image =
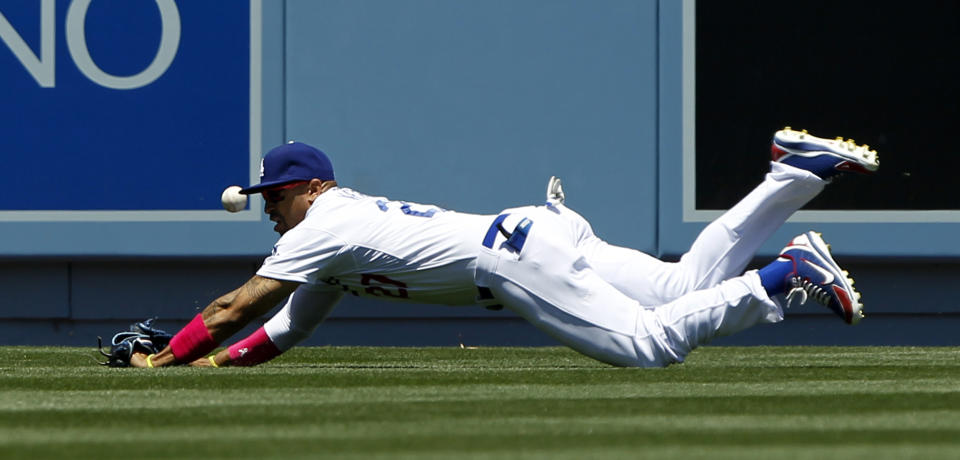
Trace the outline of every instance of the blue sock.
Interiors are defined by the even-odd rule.
[[[779,258],[759,270],[758,271],[761,283],[769,296],[786,293],[787,285],[787,277],[793,272],[794,268],[793,261],[786,259]]]

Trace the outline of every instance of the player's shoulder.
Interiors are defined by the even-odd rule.
[[[337,187],[329,190],[320,195],[307,211],[305,218],[297,225],[281,237],[281,241],[296,244],[303,241],[314,242],[318,240],[329,240],[343,243],[350,239],[347,235],[369,220],[364,210],[377,207],[369,202],[376,199],[346,187]]]
[[[346,187],[339,186],[331,189],[328,193],[331,193],[333,197],[348,200],[362,200],[370,197],[369,196],[353,189]]]
[[[330,213],[343,212],[357,206],[361,206],[369,197],[363,194],[348,188],[340,187],[335,187],[323,193],[316,199],[307,212],[307,220],[318,215],[329,215]]]
[[[386,200],[386,198],[368,195],[346,187],[336,187],[325,192],[318,198],[316,203],[322,208],[340,208],[356,206],[361,206],[379,200]]]

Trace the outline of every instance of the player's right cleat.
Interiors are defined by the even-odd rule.
[[[823,179],[827,179],[844,172],[853,172],[863,174],[871,174],[879,169],[879,160],[876,150],[870,150],[869,145],[858,145],[851,139],[844,141],[842,137],[831,140],[816,137],[808,134],[806,130],[794,131],[789,126],[775,133],[771,148],[772,160],[810,171]]]
[[[794,270],[788,275],[789,289],[787,296],[787,305],[798,295],[802,304],[810,297],[831,309],[849,324],[856,324],[863,318],[861,296],[853,287],[854,282],[847,271],[841,269],[831,256],[829,246],[825,243],[820,234],[810,231],[796,237],[781,251],[780,257],[792,261]]]

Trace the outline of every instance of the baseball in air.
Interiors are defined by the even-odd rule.
[[[225,210],[232,212],[238,212],[243,210],[247,204],[247,195],[240,194],[242,187],[234,185],[226,188],[221,195],[222,204]]]

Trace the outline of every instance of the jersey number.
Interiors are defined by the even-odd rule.
[[[409,299],[406,283],[400,282],[381,275],[367,274],[363,274],[361,280],[361,284],[367,286],[364,291],[368,294],[375,296],[384,296],[398,298]]]
[[[406,203],[402,203],[401,210],[404,214],[413,216],[430,218],[437,212],[437,208],[431,208],[425,211],[420,211],[412,209],[411,205]],[[388,203],[383,200],[377,200],[376,204],[382,212],[386,212],[389,210]]]

